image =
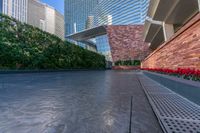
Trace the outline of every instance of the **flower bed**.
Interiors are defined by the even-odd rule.
[[[170,75],[178,77],[189,80],[200,81],[200,70],[198,70],[187,68],[188,69],[181,68],[175,69],[177,70],[172,69],[156,68],[142,68],[142,70],[150,71],[159,73],[164,74]]]

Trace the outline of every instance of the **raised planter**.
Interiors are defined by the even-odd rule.
[[[156,81],[164,86],[165,86],[175,92],[186,98],[195,103],[199,105],[200,105],[200,82],[197,82],[183,79],[171,76],[161,74],[145,71],[143,71],[144,74],[150,78]]]
[[[112,69],[115,70],[139,70],[140,68],[140,66],[113,66]]]

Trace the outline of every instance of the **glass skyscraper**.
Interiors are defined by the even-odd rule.
[[[87,29],[87,23],[89,18],[93,18],[88,22],[90,22],[90,26],[88,27],[95,27],[103,25],[116,25],[143,24],[146,18],[147,10],[148,10],[149,0],[65,0],[65,20],[66,36]],[[106,35],[98,37],[97,37],[95,42],[97,46],[98,51],[102,53],[110,51],[110,49]]]
[[[110,24],[114,25],[118,25],[139,24],[143,24],[146,17],[146,15],[148,8],[149,0],[65,0],[65,21],[66,35],[68,35],[85,30],[86,28],[87,22],[89,17],[92,16],[94,17],[94,23],[93,27],[97,26]]]
[[[120,25],[136,24],[140,24],[144,23],[148,7],[148,0],[101,0],[95,8],[95,10],[94,14],[96,19],[95,20],[95,25],[101,25],[105,24]]]
[[[120,25],[139,24],[144,24],[144,20],[145,21],[149,3],[149,0],[100,0],[94,10],[94,14],[95,18],[94,26],[107,25]],[[105,36],[101,36],[96,38],[96,42],[98,50],[99,51],[103,53],[109,51],[110,51],[110,49],[107,37]]]
[[[86,23],[89,16],[92,16],[94,8],[98,3],[98,0],[65,0],[65,26],[66,30],[65,30],[67,35],[71,34],[85,30],[86,26]]]
[[[3,0],[0,0],[0,13],[2,13],[3,5]]]

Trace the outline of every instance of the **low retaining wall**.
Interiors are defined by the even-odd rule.
[[[142,62],[142,68],[167,68],[171,69],[184,68],[191,68],[200,69],[200,14],[198,14],[185,25],[176,33],[174,35],[171,39],[159,47]]]
[[[199,99],[200,93],[200,84],[199,82],[191,81],[183,79],[181,79],[176,77],[160,74],[151,72],[143,71],[144,74],[150,78],[156,81],[164,86],[165,86],[175,92],[179,94],[193,102],[199,105],[200,105],[200,97]]]

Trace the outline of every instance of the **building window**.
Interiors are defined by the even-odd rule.
[[[40,29],[44,31],[45,31],[45,21],[41,19],[40,20]]]
[[[8,16],[8,0],[3,0],[3,10],[2,10],[4,14],[7,14]]]

